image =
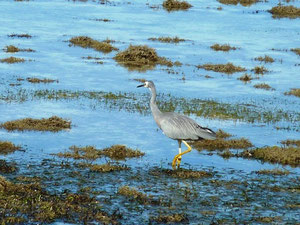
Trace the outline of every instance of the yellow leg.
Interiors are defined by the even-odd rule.
[[[172,168],[175,170],[177,168],[179,168],[181,161],[181,156],[191,151],[192,149],[190,145],[188,145],[186,141],[182,141],[188,148],[187,150],[181,153],[180,153],[174,157],[172,164]]]

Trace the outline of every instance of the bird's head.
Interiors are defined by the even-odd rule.
[[[146,81],[144,82],[143,83],[143,84],[137,86],[137,88],[141,87],[145,87],[150,89],[154,87],[154,83],[151,81]]]

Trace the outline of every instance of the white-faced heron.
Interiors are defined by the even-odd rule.
[[[156,103],[156,89],[154,83],[151,81],[145,81],[143,84],[136,87],[144,87],[149,88],[152,94],[150,102],[150,107],[155,121],[158,126],[163,132],[167,136],[172,139],[177,140],[179,145],[179,153],[174,158],[172,164],[173,169],[179,168],[181,161],[181,156],[191,151],[191,147],[186,141],[190,140],[194,141],[204,139],[212,140],[216,139],[216,133],[210,129],[200,126],[197,122],[186,116],[182,115],[172,112],[161,112],[158,107]],[[181,153],[181,144],[182,142],[186,145],[188,149]]]

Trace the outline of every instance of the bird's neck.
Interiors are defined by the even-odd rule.
[[[151,91],[152,95],[150,101],[150,107],[154,118],[157,124],[160,126],[158,122],[158,120],[162,113],[161,112],[158,107],[156,103],[156,91],[155,87],[150,89],[152,90]]]

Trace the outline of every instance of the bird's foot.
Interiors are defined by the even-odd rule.
[[[182,157],[177,155],[176,155],[173,160],[172,165],[173,170],[178,169],[179,169]]]

